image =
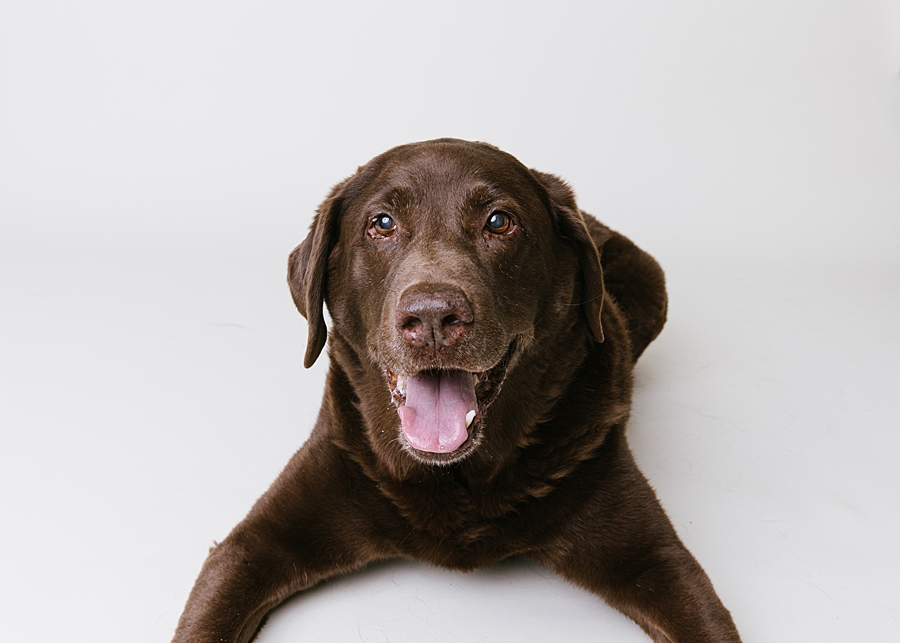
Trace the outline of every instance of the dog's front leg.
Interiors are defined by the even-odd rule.
[[[622,436],[612,436],[603,454],[595,464],[597,486],[592,496],[562,529],[558,536],[531,555],[533,559],[553,569],[562,576],[594,592],[639,624],[656,643],[740,643],[740,637],[728,611],[722,604],[706,574],[678,537],[646,480],[637,468]]]
[[[372,484],[356,479],[358,474],[328,442],[312,439],[295,456],[272,486],[227,538],[211,550],[192,591],[175,633],[173,643],[245,643],[254,637],[268,612],[291,595],[308,588],[325,578],[361,567],[376,559],[386,557],[371,526],[372,505],[359,492]]]

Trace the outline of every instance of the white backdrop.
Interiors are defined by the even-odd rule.
[[[900,2],[614,2],[342,3],[236,2],[73,3],[8,0],[0,4],[0,611],[4,641],[168,641],[210,543],[225,536],[305,439],[317,413],[325,361],[303,371],[305,324],[291,304],[284,280],[287,253],[304,237],[311,214],[332,185],[377,153],[400,143],[446,136],[488,141],[572,183],[582,206],[653,253],[667,270],[671,301],[669,325],[640,361],[629,439],[682,537],[710,575],[747,642],[900,641],[900,393]],[[359,640],[365,642],[646,641],[632,622],[541,568],[514,561],[467,576],[397,561],[324,584],[279,608],[259,638],[262,643]]]

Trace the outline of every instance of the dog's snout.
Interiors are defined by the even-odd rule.
[[[416,287],[405,292],[400,300],[396,316],[396,324],[400,334],[406,342],[415,347],[433,347],[437,349],[451,346],[458,342],[472,324],[474,317],[468,300],[462,292],[454,288],[430,288]]]

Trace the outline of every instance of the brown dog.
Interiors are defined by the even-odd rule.
[[[173,637],[176,642],[246,642],[253,638],[268,612],[291,595],[332,576],[387,558],[404,557],[459,570],[471,570],[514,556],[526,556],[595,593],[636,621],[657,643],[739,642],[738,633],[703,570],[681,543],[629,451],[624,434],[630,406],[633,364],[664,324],[667,304],[662,270],[648,254],[578,209],[571,190],[557,177],[527,169],[513,157],[485,144],[444,139],[395,148],[374,159],[334,188],[319,209],[306,240],[290,255],[288,280],[295,303],[308,322],[307,368],[316,360],[330,334],[330,365],[323,403],[312,435],[242,522],[208,556]],[[329,335],[323,319],[323,302],[334,321]]]

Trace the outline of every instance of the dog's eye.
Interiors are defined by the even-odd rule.
[[[396,224],[392,217],[384,213],[380,213],[373,218],[372,223],[372,230],[380,236],[389,236],[396,230]]]
[[[513,226],[511,217],[505,212],[497,210],[491,213],[486,224],[486,229],[492,233],[497,234],[505,234],[509,232]]]

